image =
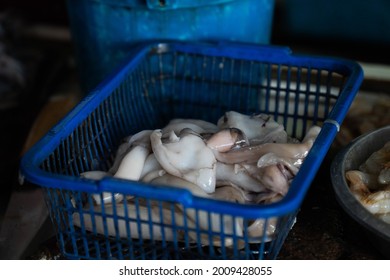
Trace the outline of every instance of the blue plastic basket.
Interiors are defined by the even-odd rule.
[[[271,259],[276,258],[294,222],[301,203],[351,104],[363,78],[362,70],[357,63],[339,59],[291,55],[289,48],[226,43],[216,44],[173,42],[167,42],[140,46],[135,49],[126,63],[92,92],[23,157],[20,171],[27,180],[43,187],[52,220],[57,230],[59,246],[65,257],[75,259]],[[301,140],[309,126],[314,124],[322,126],[321,132],[291,185],[288,194],[279,202],[268,205],[245,205],[207,199],[193,196],[189,191],[165,186],[157,186],[110,178],[99,181],[80,179],[78,174],[91,170],[108,170],[113,162],[117,148],[123,137],[144,129],[160,128],[173,118],[198,118],[214,122],[228,109],[248,114],[263,112],[270,114],[287,129],[288,134]],[[223,221],[230,220],[233,224],[238,218],[245,226],[255,219],[264,219],[264,230],[271,223],[277,221],[275,232],[271,235],[263,234],[260,240],[254,242],[245,234],[228,233],[223,230]],[[134,196],[132,210],[122,214],[114,200],[112,209],[103,204],[99,210],[83,207],[92,203],[92,195],[105,192],[119,193],[128,196]],[[86,219],[103,221],[103,233],[97,231],[97,221],[89,231],[84,226],[76,227],[74,223],[74,213]],[[178,219],[175,215],[176,207],[195,213],[195,221]],[[205,229],[199,226],[196,219],[205,219],[215,224],[221,223],[221,230]],[[152,220],[151,204],[158,213]],[[125,237],[118,229],[125,225]],[[214,246],[213,240],[221,240],[220,245]]]
[[[275,0],[139,0],[68,0],[68,14],[80,76],[81,84],[86,91],[91,90],[125,58],[130,50],[135,44],[149,40],[174,40],[205,41],[233,41],[264,44],[270,43],[274,5]]]

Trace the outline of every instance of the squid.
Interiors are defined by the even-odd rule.
[[[130,141],[131,137],[126,137],[123,141],[119,146],[116,152],[113,164],[112,165],[108,171],[110,173],[113,175],[115,174],[118,169],[121,162],[128,151],[132,144]]]
[[[349,185],[350,190],[355,197],[370,213],[379,215],[388,214],[390,213],[390,185],[381,188],[380,185],[378,186],[375,176],[370,175],[358,170],[351,170],[347,171],[345,175]],[[376,185],[373,188],[372,185]]]
[[[256,145],[269,142],[279,143],[283,143],[287,142],[287,134],[283,126],[276,122],[270,115],[262,114],[254,115],[250,116],[233,111],[228,111],[218,120],[217,124],[220,129],[229,128],[240,128],[250,141],[252,145]]]
[[[390,167],[390,141],[388,141],[383,147],[371,154],[367,160],[359,167],[360,170],[370,174],[373,174],[378,175],[383,169],[387,170],[389,165]]]
[[[160,176],[166,173],[155,157],[154,153],[152,153],[146,158],[145,163],[140,176],[140,181],[146,182],[150,182],[155,176]]]
[[[263,239],[265,239],[264,242],[268,242],[272,240],[274,236],[277,227],[277,223],[278,219],[274,217],[273,217],[266,219],[260,218],[255,220],[248,224],[246,231],[248,238],[249,243],[258,243],[263,242]]]
[[[138,181],[140,178],[147,158],[151,151],[150,140],[151,130],[145,130],[136,134],[130,138],[129,143],[130,144],[127,150],[122,157],[120,154],[118,157],[118,161],[120,161],[118,168],[113,176],[117,178]]]
[[[277,217],[271,217],[266,219],[264,218],[260,218],[256,219],[248,224],[246,231],[250,243],[258,243],[263,241],[264,238],[266,243],[267,242],[272,240],[276,232],[278,220]],[[262,200],[262,204],[268,204],[276,202],[284,197],[279,194],[271,193],[268,197]]]
[[[390,186],[390,161],[386,163],[385,162],[384,167],[380,172],[378,176],[378,179],[379,183],[384,184],[389,184]]]
[[[310,128],[302,142],[303,143],[266,143],[253,146],[248,146],[237,149],[233,149],[227,152],[219,152],[214,150],[215,157],[218,161],[229,164],[242,163],[252,163],[256,162],[263,156],[269,153],[272,153],[277,156],[282,158],[286,158],[293,159],[297,160],[305,158],[312,146],[316,138],[320,132],[321,128],[317,126],[314,126]]]
[[[113,198],[116,202],[119,202],[123,200],[123,195],[119,193],[103,192],[101,195],[96,193],[92,194],[92,197],[95,203],[95,204],[99,205],[103,203],[103,204],[107,204],[112,203]],[[108,172],[96,170],[97,171],[89,171],[81,173],[80,176],[82,178],[94,180],[100,180],[106,177],[113,177],[111,176],[113,175]]]
[[[171,186],[183,189],[188,190],[194,195],[200,197],[218,200],[228,201],[240,203],[245,203],[250,196],[243,190],[239,188],[232,186],[228,185],[224,185],[216,188],[213,193],[207,193],[196,185],[181,178],[168,174],[164,174],[164,175],[154,178],[150,183],[157,185]]]
[[[168,134],[172,131],[177,135],[184,129],[190,129],[196,133],[200,134],[205,133],[214,133],[218,131],[218,127],[214,124],[203,120],[195,119],[173,119],[163,128],[162,129],[162,134],[164,135]]]
[[[371,213],[375,215],[384,221],[388,221],[390,219],[385,216],[390,214],[390,176],[389,172],[390,162],[390,141],[387,141],[384,146],[370,155],[364,163],[360,165],[358,170],[350,170],[345,173],[345,177],[348,183],[349,188],[351,192],[360,203]]]
[[[236,128],[225,128],[211,135],[206,141],[207,146],[213,150],[220,152],[226,152],[230,150],[246,146],[249,146],[249,141],[244,133],[240,129]]]
[[[379,214],[381,215],[386,214],[390,214],[390,187],[384,190],[374,192],[365,197],[361,200],[361,202],[367,210],[373,214]]]
[[[198,231],[189,231],[188,233],[191,239],[201,241],[203,245],[226,246],[231,246],[233,243],[233,238],[227,237],[222,240],[220,238],[221,233],[228,236],[233,235],[238,236],[242,236],[243,228],[243,219],[239,217],[235,217],[231,215],[222,215],[218,213],[211,212],[189,208],[183,206],[178,203],[178,206],[186,217],[195,225]],[[156,178],[150,183],[161,185],[167,185],[188,190],[194,195],[200,197],[218,200],[230,201],[231,202],[245,203],[245,194],[237,189],[230,186],[219,187],[213,193],[209,194],[194,184],[185,180],[166,173],[165,175]],[[213,238],[211,238],[211,242],[208,234],[199,234],[200,230],[212,231]]]
[[[284,166],[289,172],[291,174],[287,174],[290,175],[295,176],[298,172],[300,167],[303,162],[303,159],[299,158],[300,159],[295,159],[280,157],[273,153],[268,153],[259,158],[257,162],[257,167],[260,168],[268,166],[280,164]]]
[[[189,129],[185,129],[180,132],[179,137],[172,131],[169,141],[165,143],[162,142],[162,134],[161,130],[154,130],[150,136],[152,149],[159,164],[170,174],[184,179],[197,185],[207,193],[211,193],[214,192],[216,184],[216,160],[214,154],[206,145],[202,138],[196,133]]]
[[[119,146],[113,165],[108,172],[85,173],[80,176],[89,179],[100,180],[106,176],[142,182],[158,186],[170,186],[187,190],[193,195],[198,197],[241,204],[266,204],[281,200],[287,192],[291,181],[297,173],[320,131],[320,127],[314,126],[308,130],[302,142],[288,137],[283,125],[278,124],[270,115],[262,114],[250,116],[231,111],[220,118],[216,124],[194,119],[174,119],[161,129],[145,130],[126,138],[124,143]],[[75,225],[101,234],[113,236],[173,241],[188,239],[206,245],[245,248],[244,236],[250,243],[268,241],[274,237],[278,220],[274,217],[249,220],[230,214],[219,213],[217,209],[213,211],[191,208],[178,203],[170,207],[163,207],[166,203],[151,203],[144,205],[130,196],[125,199],[123,195],[106,192],[100,194],[93,194],[94,203],[83,210],[79,209],[70,217]]]
[[[171,186],[188,190],[189,191],[194,195],[200,197],[207,197],[208,195],[204,190],[197,185],[191,182],[185,180],[185,179],[174,176],[168,173],[167,173],[157,177],[150,181],[150,183],[156,185]]]
[[[123,238],[129,238],[173,241],[176,240],[184,240],[184,232],[176,229],[181,228],[186,224],[188,228],[195,228],[194,223],[190,220],[185,221],[182,213],[176,209],[160,207],[152,204],[148,206],[141,205],[130,202],[127,203],[104,205],[104,208],[100,206],[93,208],[91,212],[89,210],[73,213],[72,218],[74,225],[85,229],[86,230],[108,236],[117,236]],[[101,215],[104,210],[105,216]]]
[[[289,181],[292,177],[282,164],[274,164],[276,165],[271,165],[261,168],[259,168],[259,172],[257,176],[259,180],[267,189],[276,193],[284,195],[287,194],[290,183]]]
[[[366,173],[359,170],[350,170],[345,173],[346,178],[349,183],[349,188],[352,193],[357,197],[360,198],[365,196],[373,191],[377,190],[381,188],[381,186],[377,181],[377,176]]]
[[[242,172],[246,172],[261,188],[258,187],[258,192],[272,191],[283,195],[287,193],[290,182],[293,177],[289,170],[286,169],[284,165],[278,163],[276,164],[259,167],[253,164],[235,164],[235,171],[239,170]]]
[[[237,186],[247,191],[254,192],[262,192],[266,190],[265,186],[261,184],[261,182],[252,176],[250,174],[247,169],[243,168],[237,168],[237,166],[232,164],[226,164],[217,162],[216,167],[216,179],[218,185],[230,185]]]

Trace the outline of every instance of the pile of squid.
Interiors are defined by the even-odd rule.
[[[372,153],[364,163],[360,165],[357,170],[351,170],[346,172],[346,177],[350,190],[357,200],[371,213],[385,222],[390,224],[390,142],[389,140],[382,148]]]
[[[278,201],[284,197],[288,191],[291,182],[299,170],[321,129],[317,126],[310,127],[302,141],[288,136],[283,126],[274,120],[272,116],[266,114],[246,115],[231,110],[220,117],[216,124],[196,119],[172,119],[163,129],[145,130],[130,136],[119,146],[113,165],[108,171],[91,171],[80,174],[84,178],[98,180],[107,176],[141,182],[153,185],[165,185],[187,189],[195,196],[244,204],[268,204]],[[94,195],[96,213],[102,210],[103,203],[105,214],[111,215],[115,212],[118,217],[127,217],[127,221],[120,218],[114,227],[114,220],[109,217],[105,219],[106,227],[101,216],[85,213],[82,220],[79,213],[72,215],[75,225],[84,227],[88,230],[96,229],[99,233],[107,232],[113,236],[138,238],[171,240],[184,237],[182,232],[174,231],[176,227],[186,227],[190,229],[211,230],[216,237],[211,238],[205,234],[197,234],[196,230],[187,231],[187,237],[196,242],[201,242],[205,245],[224,246],[233,245],[233,236],[240,237],[244,235],[254,242],[259,242],[265,235],[268,240],[273,238],[278,218],[252,220],[249,224],[243,218],[185,208],[178,204],[173,215],[172,210],[153,204],[143,205],[137,202],[137,206],[127,195],[107,193]],[[132,222],[133,218],[153,223],[154,224]],[[227,237],[220,241],[221,231]],[[172,226],[161,227],[161,223]],[[116,206],[111,206],[114,199]]]

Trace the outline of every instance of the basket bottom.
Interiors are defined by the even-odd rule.
[[[157,241],[151,240],[123,239],[107,238],[101,235],[77,233],[66,239],[59,238],[62,249],[62,254],[69,259],[127,259],[131,260],[166,259],[178,259],[183,260],[206,259],[267,259],[270,251],[271,242],[256,244],[249,244],[244,249],[240,250],[227,247],[217,247],[193,243],[185,244],[184,242],[180,243]]]

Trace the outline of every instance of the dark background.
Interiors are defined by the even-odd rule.
[[[0,4],[0,9],[3,11],[8,11],[13,13],[21,18],[26,22],[35,23],[62,25],[67,25],[68,23],[66,4],[66,0],[54,0],[56,1],[44,0],[31,1],[25,0],[2,0]]]

